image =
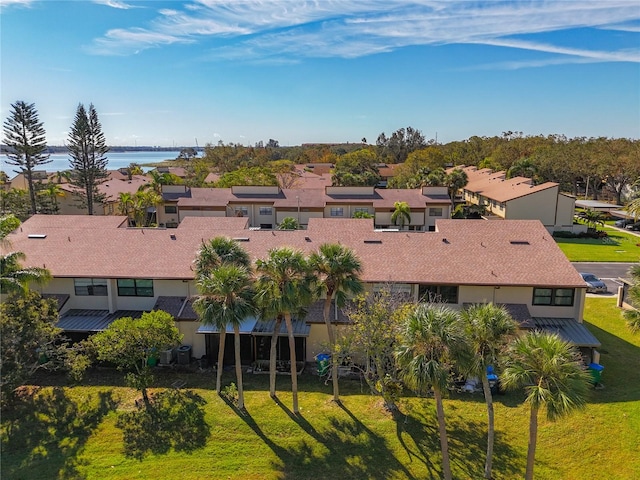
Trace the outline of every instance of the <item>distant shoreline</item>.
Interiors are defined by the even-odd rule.
[[[173,152],[182,150],[184,148],[193,148],[199,152],[203,152],[205,147],[185,147],[181,146],[173,147],[164,147],[142,146],[109,146],[109,152],[112,153],[159,152]],[[48,146],[45,152],[50,154],[67,153],[68,151],[67,146]],[[6,145],[0,145],[0,154],[6,153]]]

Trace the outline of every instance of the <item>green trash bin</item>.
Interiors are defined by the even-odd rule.
[[[588,367],[589,370],[592,377],[593,383],[595,385],[599,384],[601,380],[601,377],[604,366],[601,365],[596,363],[590,363]]]
[[[328,371],[330,367],[330,361],[331,357],[329,354],[321,353],[316,356],[317,366],[317,372],[319,376],[325,375]]]

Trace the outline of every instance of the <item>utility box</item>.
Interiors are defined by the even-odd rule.
[[[181,365],[189,365],[191,360],[191,346],[189,345],[183,345],[179,347],[178,347],[177,351],[178,359],[178,363]]]
[[[171,348],[172,349],[161,350],[160,352],[159,359],[159,363],[162,365],[168,365],[172,363],[175,359],[175,349]]]

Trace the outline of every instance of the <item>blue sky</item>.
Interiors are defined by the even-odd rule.
[[[49,145],[61,145],[66,140],[78,102],[95,105],[109,144],[175,146],[223,142],[249,144],[276,138],[282,146],[312,142],[374,142],[379,134],[410,126],[441,142],[520,131],[527,135],[564,134],[568,136],[640,137],[640,0],[459,1],[327,0],[312,1],[246,0],[138,1],[116,0],[0,0],[1,42],[0,112],[4,120],[14,100],[34,102],[45,125]]]

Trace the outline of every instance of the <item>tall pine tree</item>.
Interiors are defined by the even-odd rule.
[[[108,176],[107,169],[108,160],[105,154],[109,151],[94,105],[90,104],[88,113],[80,102],[69,136],[68,145],[71,173],[70,183],[82,189],[83,193],[80,208],[87,208],[88,215],[93,215],[95,206],[104,201],[106,195],[99,193],[98,186]]]
[[[37,111],[34,104],[29,104],[23,101],[18,101],[11,105],[11,112],[3,124],[4,136],[4,142],[7,147],[7,163],[19,167],[15,172],[23,174],[28,184],[30,200],[30,214],[36,214],[36,192],[34,186],[33,172],[37,167],[51,162],[49,155],[44,153],[47,147],[43,123],[39,120]]]

